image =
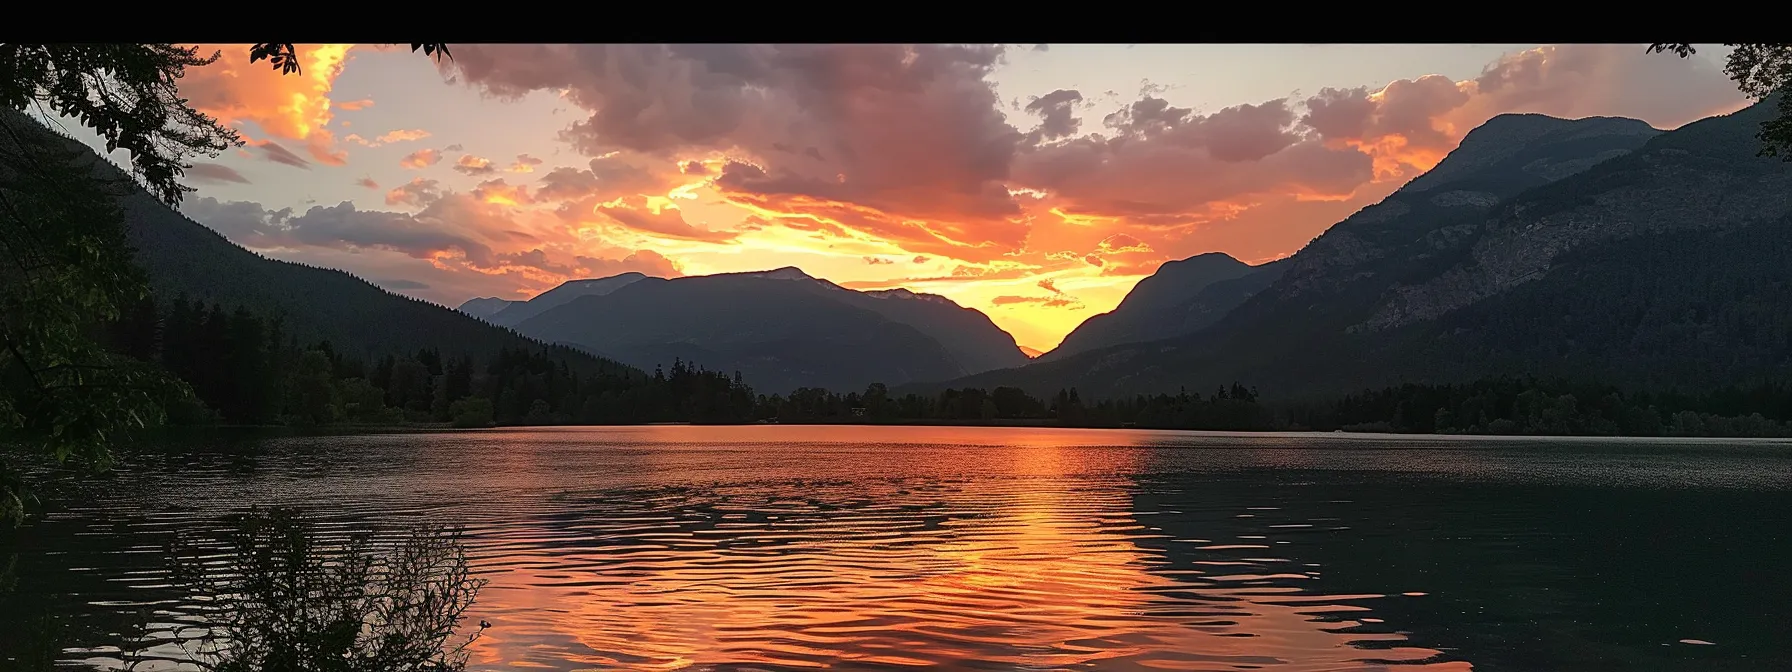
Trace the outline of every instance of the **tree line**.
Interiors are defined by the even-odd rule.
[[[756,394],[739,373],[725,374],[679,360],[650,374],[602,372],[580,375],[548,346],[536,350],[504,349],[487,359],[446,357],[433,349],[369,359],[338,352],[327,340],[306,346],[282,330],[282,320],[239,306],[229,309],[180,296],[165,304],[147,296],[109,323],[104,339],[116,353],[161,367],[186,383],[191,392],[167,400],[172,424],[289,425],[447,423],[457,427],[638,424],[658,422],[824,424],[1026,424],[1074,427],[1244,431],[1360,431],[1455,434],[1768,437],[1792,435],[1792,384],[1768,382],[1695,393],[1628,393],[1614,386],[1539,379],[1499,378],[1463,384],[1408,384],[1346,395],[1329,403],[1263,402],[1259,390],[1236,383],[1207,394],[1191,392],[1086,400],[1073,387],[1043,399],[1014,387],[946,389],[936,394],[892,395],[885,384],[871,384],[861,393],[802,388],[787,394]]]
[[[164,304],[151,296],[138,301],[105,328],[105,341],[118,353],[159,366],[188,384],[191,392],[166,399],[170,424],[290,425],[448,423],[461,427],[501,425],[621,424],[660,422],[742,422],[752,419],[755,397],[738,375],[729,376],[681,362],[647,376],[634,371],[579,374],[550,346],[534,350],[503,348],[487,359],[445,357],[435,348],[371,359],[340,352],[327,340],[304,346],[284,329],[279,316],[264,316],[242,305],[230,309],[179,296]]]
[[[1257,389],[1234,384],[1207,395],[1187,392],[1084,401],[1075,389],[1060,390],[1052,399],[1038,399],[1017,388],[949,389],[932,396],[909,394],[892,399],[882,384],[871,385],[864,393],[837,393],[816,389],[800,389],[789,395],[760,396],[754,415],[759,419],[784,423],[915,423],[969,424],[1014,421],[1069,427],[1164,429],[1220,431],[1331,431],[1502,435],[1744,437],[1792,437],[1792,385],[1773,381],[1701,392],[1627,393],[1616,386],[1509,377],[1458,384],[1409,384],[1349,394],[1325,403],[1263,401]]]

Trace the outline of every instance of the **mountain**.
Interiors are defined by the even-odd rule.
[[[527,301],[521,302],[510,301],[499,309],[485,316],[474,314],[490,304],[477,304],[486,299],[474,299],[462,304],[458,310],[484,319],[500,326],[513,327],[552,308],[562,305],[582,296],[603,295],[649,276],[636,272],[629,272],[609,277],[568,281]]]
[[[860,308],[871,310],[893,321],[913,327],[937,341],[949,352],[957,365],[968,374],[1023,365],[1030,360],[1010,334],[995,325],[988,316],[980,311],[962,306],[942,296],[896,289],[861,292],[850,290],[822,281],[817,281],[819,287],[829,290],[829,296]]]
[[[135,261],[146,270],[152,293],[163,302],[183,295],[229,308],[242,305],[262,314],[282,317],[284,330],[305,344],[328,340],[337,352],[367,357],[416,353],[419,349],[436,348],[446,357],[469,355],[484,359],[504,349],[539,350],[542,345],[515,333],[434,304],[390,292],[344,272],[266,258],[236,245],[212,230],[189,219],[148,195],[124,172],[80,142],[61,135],[25,115],[9,110],[0,112],[0,122],[13,132],[54,140],[92,161],[92,169],[102,178],[120,185],[120,200]],[[584,372],[606,371],[618,375],[640,375],[624,366],[571,352],[558,352],[555,356]],[[9,141],[0,144],[0,151],[18,151]]]
[[[1194,332],[1215,322],[1250,296],[1275,280],[1286,266],[1275,262],[1253,267],[1223,253],[1207,253],[1164,264],[1150,276],[1140,281],[1114,310],[1090,317],[1069,334],[1058,347],[1040,357],[1037,361],[1051,361],[1081,352],[1120,344],[1163,339]]]
[[[761,392],[785,392],[804,386],[857,391],[872,383],[898,384],[926,380],[941,380],[1002,367],[1018,366],[1028,360],[1011,338],[984,315],[942,297],[903,290],[864,292],[849,290],[789,267],[770,271],[662,279],[641,277],[606,292],[581,295],[515,324],[518,331],[546,341],[570,345],[644,368],[669,365],[678,358],[715,370],[740,372]]]
[[[1792,211],[1792,165],[1756,156],[1759,125],[1776,113],[1770,100],[1728,116],[1705,119],[1664,134],[1634,120],[1609,118],[1565,120],[1535,115],[1503,115],[1476,129],[1443,162],[1390,196],[1336,225],[1288,260],[1283,275],[1207,329],[1172,339],[1098,349],[1049,362],[952,381],[949,386],[1015,385],[1039,393],[1076,385],[1085,398],[1244,382],[1281,397],[1318,396],[1406,382],[1453,382],[1495,375],[1568,376],[1640,389],[1699,388],[1792,375]]]
[[[491,321],[489,318],[512,306],[524,302],[503,299],[495,297],[481,297],[468,300],[455,309],[470,316]]]

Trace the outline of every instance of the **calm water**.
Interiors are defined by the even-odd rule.
[[[495,625],[473,651],[473,668],[497,670],[660,670],[903,669],[920,666],[959,670],[1792,670],[1792,444],[1573,442],[982,428],[763,427],[570,429],[283,439],[152,453],[23,533],[0,537],[0,562],[17,553],[17,590],[0,623],[0,645],[16,647],[34,623],[55,621],[64,637],[95,647],[130,622],[169,623],[185,608],[168,587],[161,552],[172,530],[215,526],[219,517],[252,504],[301,506],[343,527],[379,529],[423,520],[467,526],[477,565],[490,581],[470,616]],[[100,665],[117,655],[75,648],[61,656]]]

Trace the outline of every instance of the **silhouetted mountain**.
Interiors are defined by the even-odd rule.
[[[1016,385],[1040,392],[1076,385],[1088,397],[1189,387],[1197,390],[1240,379],[1281,396],[1330,394],[1391,384],[1455,382],[1502,374],[1572,377],[1641,389],[1704,388],[1792,374],[1792,203],[1792,165],[1756,156],[1758,125],[1775,112],[1771,100],[1735,114],[1700,121],[1664,134],[1629,119],[1595,118],[1570,121],[1534,115],[1502,115],[1477,129],[1435,169],[1337,225],[1288,260],[1283,276],[1209,328],[1175,339],[1114,347],[948,383],[952,386]]]
[[[471,316],[489,321],[492,316],[512,306],[524,302],[503,299],[495,297],[481,297],[468,300],[459,306],[456,310]]]
[[[1010,334],[993,323],[988,316],[980,311],[962,306],[942,296],[897,289],[862,292],[844,289],[823,281],[817,281],[820,286],[834,290],[828,296],[878,313],[889,319],[915,328],[939,342],[953,357],[958,366],[968,374],[1023,365],[1030,361]]]
[[[499,326],[513,327],[552,308],[562,305],[582,296],[602,295],[649,276],[636,272],[628,272],[619,275],[601,278],[568,281],[527,301],[521,302],[510,302],[499,310],[484,318]],[[459,311],[474,314],[468,310],[479,311],[481,306],[471,305],[481,299],[475,299],[461,305]]]
[[[265,258],[241,247],[154,199],[132,182],[126,172],[93,153],[94,171],[104,179],[117,183],[136,262],[146,270],[153,294],[163,302],[181,297],[229,306],[246,306],[263,315],[281,317],[283,330],[305,344],[328,340],[337,352],[368,358],[416,353],[420,349],[435,348],[445,357],[474,356],[487,359],[506,349],[539,349],[541,345],[507,329],[498,328],[448,308],[390,292],[344,272]],[[5,109],[3,121],[16,132],[53,134],[70,148],[92,153],[90,147],[45,127],[24,114]],[[625,366],[562,350],[555,355],[568,361],[577,371],[631,375]],[[0,151],[17,151],[10,142],[0,142]]]
[[[1253,267],[1222,253],[1207,253],[1162,264],[1156,272],[1140,281],[1114,310],[1090,317],[1069,334],[1058,347],[1039,357],[1038,361],[1051,361],[1080,352],[1119,344],[1163,339],[1194,332],[1215,322],[1254,293],[1271,283],[1285,266],[1274,263]]]
[[[858,293],[812,277],[793,267],[771,271],[686,277],[674,279],[642,278],[606,293],[581,296],[517,324],[518,330],[546,341],[570,344],[644,368],[669,365],[678,358],[716,370],[739,371],[762,392],[784,392],[804,386],[859,390],[874,382],[893,384],[922,380],[939,380],[1028,361],[1009,336],[978,311],[967,309],[941,297],[900,290]]]

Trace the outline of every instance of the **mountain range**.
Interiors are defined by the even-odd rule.
[[[242,305],[267,316],[278,316],[286,333],[305,345],[327,340],[337,352],[371,359],[389,355],[412,355],[422,349],[435,349],[446,357],[473,356],[482,361],[502,350],[540,350],[543,344],[516,333],[432,303],[392,293],[345,272],[266,258],[242,247],[163,204],[135,185],[129,175],[78,141],[55,132],[26,115],[12,110],[0,110],[0,121],[14,132],[53,137],[78,156],[86,156],[97,176],[119,186],[119,198],[135,260],[146,272],[153,296],[164,302],[180,298],[219,304],[227,310]],[[618,363],[563,349],[552,354],[579,372],[638,377],[642,373]],[[0,145],[0,151],[16,151],[9,142]]]
[[[1240,380],[1280,397],[1319,397],[1394,384],[1455,382],[1500,375],[1564,377],[1649,389],[1696,389],[1792,374],[1792,195],[1792,164],[1757,156],[1756,131],[1775,111],[1772,99],[1733,114],[1701,120],[1665,133],[1637,120],[1601,117],[1567,120],[1538,115],[1501,115],[1476,128],[1438,166],[1331,228],[1293,256],[1262,269],[1264,284],[1209,324],[1186,320],[1177,301],[1253,275],[1213,280],[1243,270],[1220,259],[1195,274],[1186,262],[1164,268],[1195,279],[1171,283],[1148,277],[1115,312],[1077,330],[1084,334],[1031,365],[912,388],[1017,386],[1039,395],[1074,386],[1087,398],[1214,387]],[[1131,303],[1156,307],[1128,312]]]
[[[1050,353],[1026,352],[982,313],[938,296],[901,290],[854,291],[794,269],[663,279],[634,274],[568,282],[528,301],[476,298],[453,310],[389,292],[346,273],[269,259],[244,249],[133,188],[122,197],[130,240],[158,298],[183,296],[278,315],[295,338],[370,357],[434,348],[449,356],[558,344],[555,356],[579,369],[633,375],[680,360],[741,375],[761,393],[785,393],[804,386],[857,391],[874,382],[928,394],[946,387],[1018,387],[1041,396],[1074,386],[1086,399],[1247,383],[1276,398],[1321,397],[1383,385],[1461,381],[1499,375],[1570,377],[1650,390],[1707,388],[1792,375],[1792,222],[1792,164],[1757,156],[1756,130],[1775,111],[1773,100],[1664,132],[1633,119],[1501,115],[1476,128],[1439,165],[1335,225],[1289,258],[1254,266],[1214,253],[1169,263],[1138,284],[1114,310],[1088,319]],[[24,115],[8,112],[8,125],[53,134]],[[115,165],[96,159],[94,169],[111,180],[128,179]]]
[[[738,372],[761,392],[786,393],[805,386],[859,391],[874,383],[896,384],[947,379],[1026,364],[1030,358],[984,314],[941,297],[903,289],[857,292],[788,267],[768,271],[662,279],[632,273],[604,278],[570,281],[524,302],[479,297],[462,304],[460,311],[548,342],[567,345],[648,370],[682,360],[723,372]]]

